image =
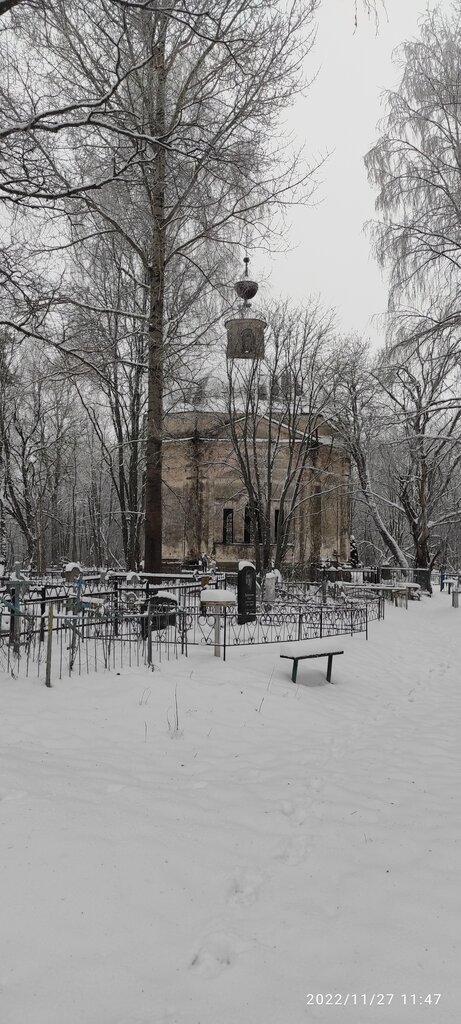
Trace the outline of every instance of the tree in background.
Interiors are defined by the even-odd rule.
[[[427,572],[426,588],[430,589],[430,571],[443,546],[443,537],[447,528],[461,521],[461,495],[456,483],[461,457],[461,411],[459,399],[459,350],[456,332],[442,331],[405,344],[403,359],[394,348],[371,357],[367,346],[356,339],[343,346],[336,367],[332,414],[339,433],[353,460],[357,480],[356,501],[363,505],[372,521],[385,548],[395,563],[405,569],[410,565]]]
[[[427,571],[427,587],[430,588],[430,572],[441,549],[441,532],[447,524],[461,521],[461,503],[459,493],[453,502],[449,496],[461,462],[461,405],[459,399],[459,340],[455,331],[441,331],[428,338],[406,345],[403,361],[395,349],[384,362],[379,377],[382,388],[390,400],[394,421],[394,437],[389,449],[389,463],[398,500],[405,515],[413,550],[414,567]]]
[[[20,371],[18,354],[11,338],[5,337],[2,344],[2,397],[0,407],[0,446],[2,453],[2,473],[3,511],[16,525],[24,540],[29,564],[41,572],[45,571],[47,562],[55,561],[64,525],[63,521],[71,462],[72,441],[78,428],[72,406],[71,388],[50,378],[49,370],[39,358],[29,362],[22,355]]]
[[[285,559],[297,520],[308,515],[310,503],[315,502],[315,484],[312,492],[312,479],[324,477],[328,467],[329,458],[319,460],[319,430],[329,389],[328,361],[332,332],[332,317],[313,302],[309,307],[297,310],[284,304],[269,311],[269,329],[264,360],[228,360],[227,411],[234,451],[248,503],[257,572],[265,573],[273,561],[277,569]],[[275,504],[279,510],[275,538],[272,523]],[[338,485],[332,467],[330,481],[332,492]]]
[[[356,496],[365,507],[367,515],[371,518],[385,548],[400,567],[408,569],[407,555],[388,526],[386,496],[381,493],[378,463],[378,457],[389,421],[389,407],[383,396],[375,371],[375,361],[371,356],[369,345],[357,336],[340,340],[332,366],[331,416],[342,442],[352,461],[358,483]]]
[[[430,301],[436,293],[442,306],[437,317],[439,321],[444,319],[444,305],[450,304],[450,319],[460,321],[459,284],[461,266],[460,225],[461,166],[459,144],[461,125],[461,95],[459,85],[459,68],[461,56],[461,6],[456,2],[448,14],[439,9],[426,13],[421,23],[420,37],[402,43],[399,54],[403,74],[397,90],[387,93],[387,112],[380,128],[381,136],[365,158],[370,182],[378,188],[376,207],[382,219],[374,225],[373,232],[378,258],[391,272],[391,306],[416,298],[418,303]]]
[[[15,33],[6,38],[8,69],[1,96],[4,138],[9,147],[7,163],[0,168],[0,193],[27,213],[24,237],[35,228],[30,208],[37,210],[35,238],[30,255],[35,268],[44,237],[50,254],[71,246],[80,263],[80,287],[86,273],[85,250],[89,238],[102,234],[119,236],[131,252],[139,285],[144,291],[143,331],[147,366],[147,407],[145,433],[145,568],[161,569],[162,501],[161,489],[163,412],[170,297],[187,267],[190,325],[196,326],[190,300],[197,287],[225,304],[228,259],[250,223],[258,245],[274,228],[274,216],[283,204],[306,200],[312,189],[310,169],[274,139],[280,134],[280,115],[302,83],[302,63],[312,44],[313,17],[318,0],[294,0],[289,9],[277,0],[247,4],[246,0],[220,0],[211,13],[203,1],[185,7],[119,5],[98,0],[61,1],[47,8],[47,17],[39,20],[28,6],[10,15]],[[55,304],[62,301],[63,283],[56,268],[52,294],[38,303],[33,293],[28,299],[32,333],[36,328],[37,307],[50,314],[40,333],[55,337]],[[30,116],[30,90],[36,106],[56,111],[56,96],[60,97],[60,115]],[[11,229],[14,241],[21,227],[19,214]],[[172,308],[172,320],[177,322],[181,312]],[[38,213],[47,212],[46,230]],[[132,310],[116,310],[126,317]]]

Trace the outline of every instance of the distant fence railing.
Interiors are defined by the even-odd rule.
[[[409,567],[405,569],[394,566],[356,567],[358,568],[346,567],[295,565],[291,569],[287,569],[283,576],[285,586],[292,584],[303,585],[308,587],[314,584],[320,585],[324,581],[335,583],[354,583],[360,586],[368,584],[395,583],[418,583],[422,590],[441,584],[441,571]],[[455,572],[446,572],[447,577],[461,579],[461,573]]]

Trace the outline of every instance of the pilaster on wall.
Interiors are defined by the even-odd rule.
[[[188,485],[184,446],[182,443],[171,441],[165,448],[165,453],[163,461],[163,504],[164,508],[163,525],[163,550],[165,558],[183,560],[188,554],[186,533],[187,525]]]

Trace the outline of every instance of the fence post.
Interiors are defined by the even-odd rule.
[[[10,587],[11,600],[10,601],[10,611],[9,634],[9,643],[12,644],[14,643],[15,634],[14,621],[14,614],[16,595],[16,587]]]
[[[119,595],[118,580],[114,578],[114,636],[118,636],[118,626],[119,604]]]
[[[46,661],[46,686],[51,688],[51,674],[52,652],[52,642],[53,620],[53,606],[51,602],[49,607],[48,622],[47,650]]]
[[[148,666],[151,666],[152,662],[152,611],[151,602],[149,599],[147,606],[147,658]]]
[[[298,619],[298,641],[302,639],[302,612],[300,609]]]
[[[11,594],[10,619],[9,641],[12,645],[15,653],[19,653],[20,645],[20,583],[11,588]]]
[[[43,586],[41,593],[40,618],[40,629],[39,636],[40,642],[44,642],[45,632],[45,624],[46,602],[46,586]]]
[[[321,603],[320,608],[320,638],[322,638],[323,634],[323,606]]]

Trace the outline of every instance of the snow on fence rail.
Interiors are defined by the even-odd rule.
[[[368,626],[370,622],[384,617],[384,598],[377,596],[369,600],[344,602],[300,604],[277,606],[258,610],[254,621],[239,624],[237,610],[224,609],[221,618],[221,642],[224,658],[227,648],[236,646],[266,644],[364,632],[368,636]],[[202,644],[211,645],[215,643],[214,625],[215,617],[211,614],[199,615],[186,613],[185,618],[187,645]]]
[[[118,583],[110,589],[94,588],[76,595],[75,588],[58,584],[24,589],[21,582],[15,580],[3,598],[3,610],[0,616],[0,666],[14,673],[36,671],[38,675],[45,672],[47,684],[54,677],[89,671],[145,665],[153,666],[155,660],[187,653],[189,645],[216,645],[215,615],[200,602],[200,584],[193,582],[167,589],[148,585],[136,586]],[[262,644],[367,631],[369,622],[384,616],[384,600],[377,596],[368,600],[298,603],[269,606],[260,605],[254,622],[239,624],[236,611],[227,609],[222,614],[221,642],[225,658],[227,647]]]

